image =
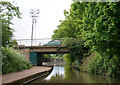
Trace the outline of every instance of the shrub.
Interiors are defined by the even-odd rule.
[[[90,73],[99,74],[100,74],[99,70],[100,70],[103,63],[103,58],[99,55],[101,54],[96,53],[96,56],[90,61],[88,70]]]
[[[96,55],[90,62],[88,67],[88,71],[89,73],[100,74],[106,75],[112,77],[119,77],[120,79],[120,58],[114,55],[113,57],[106,56],[102,56],[98,53],[96,53]]]
[[[64,58],[66,64],[71,66],[74,60],[70,54],[66,54],[65,53]]]
[[[31,68],[32,66],[29,61],[25,59],[25,58],[21,53],[16,50],[12,48],[6,47],[1,47],[2,53],[2,74],[6,74],[7,73],[20,71]]]

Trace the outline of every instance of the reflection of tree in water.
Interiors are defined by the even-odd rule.
[[[71,80],[73,78],[74,74],[74,73],[70,65],[65,65],[65,80]]]
[[[59,73],[60,72],[56,73],[56,74],[52,76],[50,80],[64,80],[64,75]]]
[[[56,74],[52,75],[51,79],[49,80],[51,81],[43,81],[45,82],[49,82],[62,83],[60,82],[65,83],[108,83],[115,82],[115,81],[105,77],[106,76],[96,75],[90,74],[82,72],[80,72],[75,69],[71,68],[71,66],[69,65],[65,65],[65,69],[64,67],[65,73],[63,74],[60,73],[62,72],[59,68]]]

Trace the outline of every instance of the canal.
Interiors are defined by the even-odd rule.
[[[49,75],[44,76],[44,77],[31,82],[29,83],[120,83],[120,79],[111,78],[105,77],[107,76],[97,75],[91,74],[78,71],[76,69],[72,69],[68,66],[55,66],[54,65],[53,70]]]

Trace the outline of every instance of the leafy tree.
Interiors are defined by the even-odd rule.
[[[65,59],[67,60],[71,60],[71,62],[74,62],[77,58],[78,56],[79,60],[80,63],[83,58],[83,56],[84,58],[87,52],[88,54],[89,48],[87,45],[85,48],[84,44],[84,40],[80,38],[83,36],[80,36],[80,26],[82,23],[82,16],[84,15],[80,15],[79,12],[80,12],[77,7],[81,4],[79,2],[77,3],[73,3],[71,6],[70,12],[69,12],[65,10],[64,11],[65,18],[66,20],[61,21],[60,25],[59,25],[57,30],[54,31],[55,35],[54,33],[53,38],[76,38],[78,39],[68,40],[63,41],[64,43],[65,44],[66,44],[68,48],[71,52],[71,56],[70,54],[69,57],[66,57],[70,59]],[[85,5],[80,5],[83,6]],[[83,9],[82,6],[81,8]]]
[[[0,73],[4,74],[8,73],[15,72],[31,68],[32,66],[29,61],[28,62],[25,58],[25,56],[24,56],[16,50],[15,50],[12,48],[9,47],[15,45],[17,44],[17,41],[12,39],[13,33],[14,30],[12,30],[14,29],[9,26],[14,23],[11,22],[14,16],[18,17],[19,19],[20,17],[21,12],[20,14],[19,9],[17,6],[15,6],[9,2],[5,1],[0,1],[0,15],[1,13],[0,18],[0,29],[1,31],[2,29],[2,33],[0,30],[0,36],[2,37],[2,47],[1,45],[0,50],[3,52],[1,53],[0,54],[0,59],[2,62],[0,66],[0,67],[2,66],[3,67],[2,70],[0,68]],[[8,47],[6,47],[7,45]]]
[[[79,29],[79,32],[78,30],[77,35],[82,37],[82,38],[85,42],[84,44],[87,46],[91,47],[93,50],[98,52],[101,57],[101,58],[96,57],[96,60],[93,60],[91,65],[90,63],[90,67],[92,67],[92,70],[90,71],[95,71],[92,73],[102,73],[106,72],[106,74],[111,75],[109,76],[114,75],[116,78],[119,74],[120,75],[119,71],[116,70],[119,69],[120,69],[118,61],[119,61],[120,52],[119,54],[120,46],[120,26],[119,27],[120,19],[120,2],[106,2],[86,3],[82,3],[77,2],[73,4],[73,9],[76,9],[72,12],[75,13],[82,14],[79,16],[82,16],[82,23],[79,25],[77,25]],[[111,61],[111,64],[113,60],[114,61],[113,64],[115,65],[112,65],[105,60],[107,59]],[[76,18],[77,20],[78,18],[78,16],[73,14]],[[84,9],[81,10],[82,6]],[[114,69],[110,67],[113,66],[114,68]],[[93,64],[93,63],[97,63],[98,64]],[[107,57],[107,58],[105,57],[106,55]],[[98,56],[97,54],[96,56]],[[114,59],[115,58],[117,59]],[[105,67],[102,67],[103,66]]]
[[[13,28],[10,27],[11,24],[13,24],[11,21],[13,18],[15,16],[19,18],[20,18],[20,14],[21,14],[19,10],[19,7],[15,6],[11,3],[6,1],[0,1],[0,11],[1,17],[0,18],[2,21],[2,46],[11,45],[12,45],[12,41],[13,39],[12,38],[14,29],[13,31]]]
[[[69,15],[69,12],[65,10],[64,9],[64,14],[66,18],[66,20],[62,21],[61,19],[60,22],[61,22],[59,26],[57,27],[60,28],[54,31],[54,35],[51,37],[56,38],[73,38],[77,36],[74,35],[75,31],[74,25],[75,26],[73,23],[75,21],[71,20],[71,19]]]
[[[119,60],[120,54],[119,49],[120,51],[120,24],[119,26],[120,20],[120,2],[77,2],[75,1],[71,6],[70,12],[64,11],[65,18],[58,27],[58,29],[54,31],[55,35],[54,33],[53,37],[69,37],[78,38],[82,38],[83,42],[82,44],[78,44],[82,42],[79,42],[76,46],[74,42],[74,44],[70,44],[71,47],[71,45],[74,46],[70,49],[73,49],[72,52],[78,53],[78,57],[81,53],[79,45],[81,46],[81,45],[86,48],[91,48],[93,51],[98,53],[99,55],[96,54],[96,56],[101,56],[100,58],[96,58],[95,62],[94,59],[92,63],[96,63],[96,60],[97,60],[101,61],[97,64],[91,64],[92,66],[93,67],[92,71],[99,71],[93,68],[98,68],[101,69],[103,68],[100,66],[104,66],[104,70],[99,70],[102,71],[97,73],[104,73],[105,70],[110,76],[113,72],[113,76],[120,75],[119,71],[116,70],[119,69],[120,69],[119,64]],[[114,69],[111,69],[106,63],[109,62],[105,60],[108,58],[111,62],[112,62],[117,65],[113,65]],[[74,50],[76,49],[80,50],[78,51]],[[103,58],[106,56],[107,56],[107,58]],[[109,67],[111,70],[110,72]],[[79,53],[80,51],[80,54]]]
[[[119,27],[120,19],[120,10],[119,8],[120,2],[116,3],[112,3],[110,2],[104,3],[101,2],[97,3],[88,3],[86,8],[85,11],[84,15],[83,20],[84,23],[80,26],[84,28],[82,30],[81,28],[82,36],[83,34],[85,41],[86,39],[86,44],[90,46],[95,50],[97,51],[103,55],[105,54],[110,56],[112,57],[114,55],[118,55],[119,57],[120,53],[119,55],[120,41],[119,43],[120,38],[119,33],[120,35],[120,29],[119,31],[120,25]]]
[[[90,3],[85,2],[79,3],[81,2],[76,2],[72,4],[71,7],[69,15],[68,16],[67,14],[68,18],[66,18],[67,22],[71,21],[72,23],[73,28],[74,28],[74,33],[71,34],[75,36],[73,37],[83,37],[81,38],[85,41],[85,45],[90,47],[96,51],[97,51],[103,55],[105,54],[110,56],[117,55],[119,56],[120,55],[119,51],[120,45],[120,35],[119,37],[120,32],[119,28],[120,28],[119,24],[120,22],[120,10],[119,8],[120,2],[88,2]],[[71,30],[69,27],[70,31],[73,31],[73,30]],[[70,33],[72,32],[68,32]],[[56,34],[57,36],[57,33]]]

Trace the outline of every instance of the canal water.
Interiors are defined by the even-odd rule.
[[[76,69],[72,69],[68,66],[55,66],[54,65],[53,70],[50,74],[46,76],[41,79],[38,79],[30,83],[120,83],[120,79],[114,78],[109,78],[105,76],[91,74],[78,71]]]

